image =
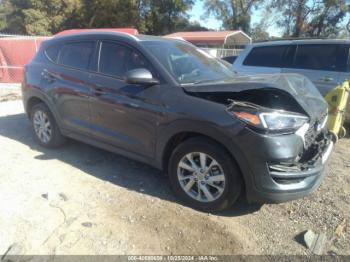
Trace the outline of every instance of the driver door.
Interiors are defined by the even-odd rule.
[[[139,52],[121,43],[116,42],[102,41],[99,48],[97,72],[90,75],[92,86],[91,108],[92,134],[94,138],[127,151],[150,157],[154,154],[156,131],[157,109],[157,98],[160,89],[158,85],[147,87],[135,84],[128,84],[123,80],[127,71],[138,68],[143,68],[150,69],[150,65]]]

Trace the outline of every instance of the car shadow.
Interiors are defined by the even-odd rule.
[[[350,138],[350,123],[345,123],[344,126],[346,130],[346,133],[345,138]]]
[[[171,190],[168,178],[162,174],[162,172],[150,166],[104,150],[76,141],[70,139],[61,147],[54,149],[49,149],[39,146],[33,138],[30,122],[25,114],[18,114],[0,117],[0,135],[21,143],[38,152],[38,155],[33,158],[44,161],[54,159],[59,160],[79,169],[88,174],[100,179],[128,189],[169,201],[179,203]],[[245,197],[240,197],[234,206],[223,212],[216,213],[217,215],[234,217],[254,212],[260,209],[261,205],[250,205],[246,202]]]

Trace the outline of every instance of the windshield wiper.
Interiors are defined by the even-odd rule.
[[[255,109],[259,109],[263,108],[262,106],[246,101],[237,101],[230,99],[228,99],[229,105],[229,109],[236,106],[241,107],[246,107]]]
[[[221,79],[201,79],[203,80],[198,80],[194,82],[190,83],[193,84],[198,84],[208,82],[214,82],[219,80]]]
[[[210,79],[206,79],[198,80],[190,84],[198,84],[208,82],[215,82],[229,80],[233,79],[230,77],[228,77],[226,78]]]

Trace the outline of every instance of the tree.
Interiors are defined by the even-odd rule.
[[[197,21],[193,22],[187,20],[187,19],[185,20],[184,20],[182,25],[180,24],[178,25],[177,30],[182,31],[209,31],[210,29],[206,27],[204,27],[198,22]]]
[[[261,22],[260,23],[254,24],[250,32],[250,37],[252,38],[253,42],[267,40],[271,37],[270,36],[268,32],[266,30],[267,27],[266,27],[265,23]]]
[[[325,0],[317,12],[310,20],[305,31],[305,35],[316,37],[324,36],[331,37],[336,37],[340,32],[342,28],[340,24],[346,15],[347,9],[345,5],[341,1],[337,0]]]
[[[135,23],[138,19],[138,12],[137,8],[136,1],[130,0],[82,0],[82,5],[81,12],[82,14],[79,23],[76,27],[89,28],[95,28],[118,27],[136,27]]]
[[[251,13],[254,6],[258,3],[263,1],[255,0],[205,0],[204,3],[205,13],[204,17],[209,17],[207,16],[213,15],[220,21],[222,21],[222,27],[227,30],[242,30],[245,32],[249,33],[250,29]]]
[[[306,36],[315,37],[337,35],[339,30],[339,26],[346,14],[346,9],[343,0],[271,0],[269,8],[271,9],[270,12],[276,14],[277,25],[282,28],[285,36],[290,36],[295,37]]]
[[[26,34],[45,35],[57,32],[62,29],[62,27],[67,20],[76,18],[72,15],[80,6],[80,0],[5,0],[1,2],[0,13],[4,13],[2,23],[5,23],[2,29],[9,32],[20,34]]]
[[[187,18],[186,12],[191,9],[194,2],[193,0],[145,0],[143,4],[143,10],[139,13],[144,14],[145,25],[146,29],[146,33],[157,35],[162,35],[170,33],[176,31],[178,27],[183,27],[183,22],[188,23]]]
[[[193,5],[194,0],[4,0],[0,2],[0,30],[18,34],[45,35],[53,34],[62,30],[73,28],[95,28],[118,27],[136,27],[141,33],[160,34],[165,34],[170,33],[180,28],[184,28],[190,25],[186,13]]]

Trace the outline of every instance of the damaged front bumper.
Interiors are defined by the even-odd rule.
[[[329,157],[333,147],[331,136],[326,130],[320,131],[306,149],[305,144],[301,138],[295,134],[269,136],[256,133],[248,128],[245,128],[240,137],[239,141],[235,141],[235,143],[241,144],[241,148],[246,165],[241,168],[245,176],[247,197],[250,202],[278,203],[301,198],[309,194],[318,187],[325,173],[325,165]],[[250,145],[250,150],[245,150],[248,141]]]

